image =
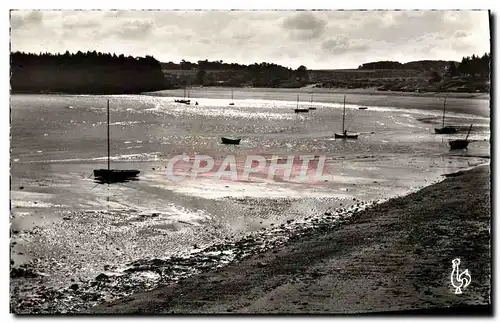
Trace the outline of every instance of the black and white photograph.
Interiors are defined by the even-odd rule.
[[[10,116],[10,126],[9,303],[13,315],[259,315],[401,315],[492,316],[492,228],[491,224],[492,24],[495,13],[488,10],[425,10],[241,9],[81,10],[73,9],[10,9]]]

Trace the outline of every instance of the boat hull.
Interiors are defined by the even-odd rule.
[[[358,134],[341,134],[335,133],[335,138],[340,139],[356,139],[358,138]]]
[[[459,140],[455,140],[449,141],[450,149],[467,149],[469,142],[468,140],[462,139],[457,139]]]
[[[305,113],[309,112],[309,109],[294,109],[294,112],[297,113]]]
[[[453,134],[457,133],[457,129],[456,128],[447,126],[448,127],[439,128],[435,128],[435,133],[438,134]]]
[[[94,177],[97,181],[110,183],[115,182],[125,182],[136,178],[140,171],[136,170],[132,170],[102,169],[97,169],[93,171]]]
[[[186,100],[180,99],[182,100],[173,100],[177,103],[189,104],[187,105],[189,105],[191,100]]]
[[[366,110],[369,108],[365,107],[360,107],[357,109],[362,110]]]
[[[221,140],[223,144],[226,144],[239,145],[239,144],[241,140],[241,138],[237,139],[232,138],[228,138],[222,137]]]

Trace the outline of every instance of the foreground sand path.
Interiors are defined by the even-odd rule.
[[[359,213],[349,220],[334,227],[326,226],[308,230],[281,248],[248,258],[239,263],[228,266],[217,271],[184,280],[177,284],[159,288],[150,292],[136,294],[109,304],[103,304],[87,311],[91,313],[154,314],[169,313],[347,313],[392,311],[470,305],[490,304],[490,277],[491,265],[490,242],[490,177],[489,166],[481,166],[402,198],[397,198]],[[472,282],[461,295],[454,295],[450,281],[451,261],[458,256],[462,262],[462,270],[468,269],[472,277]]]

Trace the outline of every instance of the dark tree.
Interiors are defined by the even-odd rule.
[[[431,71],[430,76],[431,76],[429,80],[430,83],[440,82],[442,80],[442,76],[436,71],[432,70],[434,71]]]
[[[450,61],[448,66],[447,73],[448,75],[452,77],[454,76],[458,76],[459,74],[457,67],[455,63],[456,62]]]
[[[68,52],[61,54],[32,54],[17,52],[11,53],[11,87],[13,92],[52,92],[75,93],[136,93],[165,89],[165,81],[160,64],[153,56],[136,57],[122,55],[97,53],[96,51],[84,53],[79,50],[75,55]]]
[[[295,72],[296,73],[296,77],[300,80],[298,81],[308,80],[308,72],[307,68],[303,65],[300,65]]]
[[[196,75],[196,83],[202,85],[204,84],[204,80],[206,73],[207,72],[203,69],[199,69]]]

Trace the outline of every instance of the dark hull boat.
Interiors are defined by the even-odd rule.
[[[358,134],[348,134],[336,133],[334,134],[335,138],[342,139],[356,139],[358,138]]]
[[[311,93],[311,106],[310,105],[309,110],[317,110],[315,109],[317,108],[312,106],[313,104],[313,93]]]
[[[369,108],[365,107],[360,107],[357,109],[361,110],[365,110]]]
[[[230,138],[222,137],[221,139],[223,144],[226,144],[239,145],[239,144],[241,140],[241,138]]]
[[[141,172],[138,170],[126,170],[110,169],[110,142],[109,119],[109,99],[107,102],[107,169],[96,169],[93,171],[94,179],[97,182],[101,184],[108,183],[114,183],[125,182],[133,180],[137,180],[137,175]]]
[[[460,139],[456,140],[449,141],[450,149],[467,149],[469,142],[468,140]]]
[[[453,134],[457,133],[457,129],[453,127],[449,126],[445,126],[445,121],[446,103],[446,97],[445,97],[443,109],[442,126],[441,128],[435,128],[435,133],[438,134]]]
[[[343,119],[342,117],[342,128],[343,132],[341,133],[335,133],[334,136],[337,139],[356,139],[358,138],[358,134],[354,133],[349,134],[345,128],[345,99],[346,97],[344,95]]]
[[[188,99],[189,97],[189,89],[184,88],[184,98],[182,99],[175,99],[174,101],[175,103],[179,103],[183,104],[190,105],[191,101],[192,100]],[[187,93],[187,97],[186,99],[186,95]]]
[[[177,103],[180,103],[189,105],[191,100],[187,100],[181,99],[179,100],[173,100]]]
[[[471,124],[468,131],[467,135],[465,139],[461,139],[453,140],[449,141],[450,149],[454,150],[463,149],[467,149],[469,143],[468,138],[473,125]]]
[[[438,134],[453,134],[457,133],[457,129],[453,127],[449,126],[445,126],[447,127],[439,128],[435,128],[435,133]]]
[[[137,175],[141,172],[137,170],[129,170],[107,169],[95,169],[94,172],[94,179],[99,182],[106,183],[126,182],[132,180],[136,179]]]
[[[234,106],[235,105],[233,101],[233,90],[231,90],[231,102],[229,104],[230,106]]]
[[[295,109],[294,110],[295,113],[305,113],[309,112],[309,109],[307,108],[299,108],[299,96],[297,93],[297,105]]]

